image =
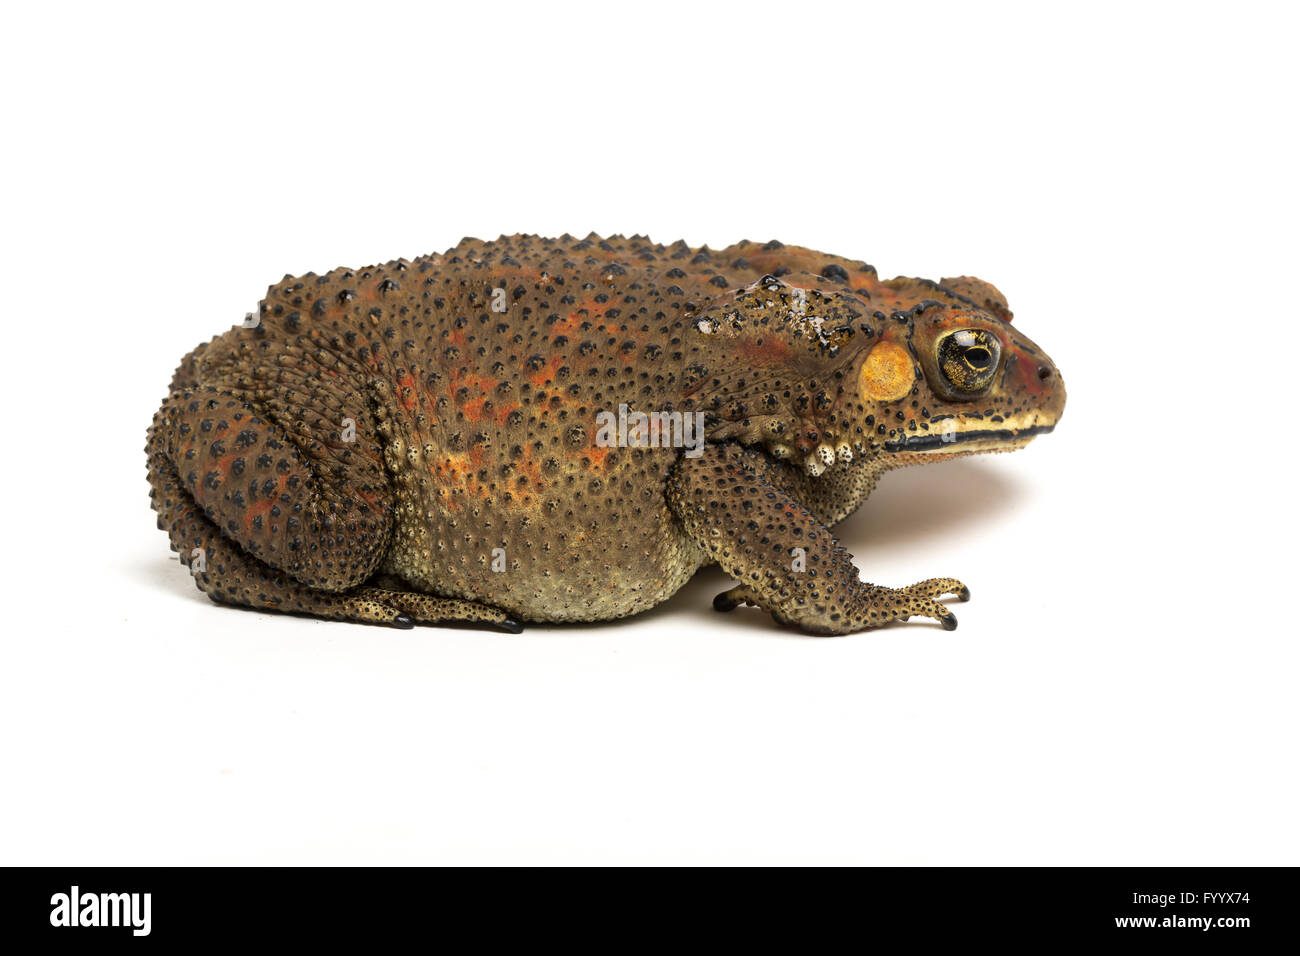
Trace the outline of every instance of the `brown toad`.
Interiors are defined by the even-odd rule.
[[[702,566],[715,561],[739,582],[714,602],[720,610],[750,602],[811,633],[844,633],[919,614],[955,628],[957,619],[936,598],[970,593],[955,579],[938,577],[899,590],[867,584],[828,529],[856,509],[886,469],[967,454],[1017,449],[1056,425],[1065,404],[1064,384],[1050,359],[1015,328],[1002,294],[977,278],[880,280],[872,266],[800,248],[743,242],[720,251],[593,235],[583,239],[516,236],[489,242],[467,239],[444,254],[286,279],[270,288],[256,315],[186,356],[148,433],[149,479],[159,522],[202,590],[219,603],[400,626],[467,623],[518,631],[521,622],[599,621],[634,614],[665,601]]]

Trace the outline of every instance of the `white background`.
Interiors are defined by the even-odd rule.
[[[4,630],[0,688],[0,863],[58,864],[218,862],[1299,864],[1294,380],[1298,372],[1294,21],[1284,5],[968,5],[753,4],[359,5],[96,5],[8,9],[3,74]],[[531,628],[519,637],[431,628],[404,632],[219,609],[193,588],[148,509],[143,435],[181,355],[239,320],[280,275],[442,251],[463,236],[592,231],[712,244],[775,238],[874,262],[884,275],[981,275],[1007,293],[1020,326],[1058,361],[1071,395],[1061,427],[1023,452],[894,473],[839,533],[869,581],[892,585],[956,574],[974,591],[954,634],[922,621],[838,639],[801,638],[752,610],[716,615],[708,604],[729,579],[709,570],[656,611],[618,624]]]

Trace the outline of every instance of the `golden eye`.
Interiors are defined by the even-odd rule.
[[[971,394],[982,392],[989,387],[998,369],[1001,355],[1001,344],[995,336],[982,329],[967,329],[949,333],[939,340],[937,347],[937,357],[938,367],[949,385],[961,393]]]

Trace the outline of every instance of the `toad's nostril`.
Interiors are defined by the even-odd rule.
[[[1041,380],[1045,380],[1052,376],[1052,371],[1050,367],[1042,365],[1040,365],[1037,370],[1038,378]]]

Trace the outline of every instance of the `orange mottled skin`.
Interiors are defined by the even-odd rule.
[[[251,327],[237,326],[186,356],[148,435],[149,476],[159,520],[201,589],[219,602],[373,623],[471,623],[517,631],[522,621],[596,621],[631,615],[666,600],[704,564],[717,561],[740,582],[716,606],[753,603],[812,633],[843,633],[919,613],[955,626],[955,617],[934,598],[966,589],[947,577],[896,590],[864,584],[828,529],[858,506],[887,468],[966,453],[1018,448],[1059,420],[1066,394],[1051,359],[1010,325],[1011,313],[997,289],[975,278],[881,280],[867,264],[800,248],[743,242],[719,251],[594,235],[585,239],[514,236],[489,242],[467,239],[441,255],[287,278],[270,288]],[[678,448],[602,447],[597,414],[622,406],[645,412],[702,413],[707,443],[697,458]]]

